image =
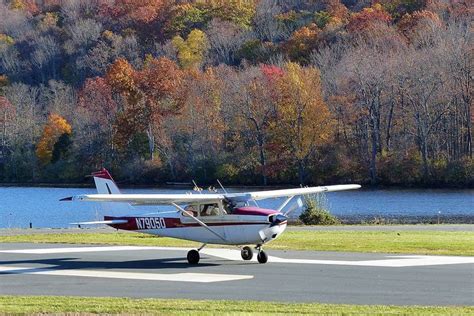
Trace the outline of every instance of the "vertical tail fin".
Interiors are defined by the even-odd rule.
[[[103,168],[101,170],[96,172],[92,173],[98,194],[122,194],[107,169]],[[112,216],[121,216],[129,214],[133,211],[133,207],[128,203],[113,203],[101,202],[102,210],[108,213],[107,215]]]
[[[98,194],[121,194],[121,193],[107,169],[103,168],[101,170],[96,172],[92,173],[92,175],[94,178],[95,183]]]

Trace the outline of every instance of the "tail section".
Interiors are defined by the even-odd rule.
[[[103,168],[101,170],[96,172],[92,173],[92,175],[94,178],[95,183],[98,194],[121,194],[121,193],[107,169]]]
[[[122,194],[107,169],[103,168],[101,170],[96,172],[92,173],[98,194]],[[101,202],[103,212],[104,210],[104,215],[115,216],[121,216],[129,214],[135,209],[128,203],[113,203]]]

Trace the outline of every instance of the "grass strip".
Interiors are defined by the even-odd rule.
[[[436,231],[306,231],[288,231],[276,240],[266,245],[266,249],[295,250],[364,252],[416,254],[429,255],[453,255],[474,256],[474,232],[467,231],[463,232]],[[159,237],[137,233],[120,232],[112,233],[87,233],[80,233],[38,234],[28,235],[0,236],[0,242],[9,242],[89,244],[126,245],[157,246],[184,247],[192,248],[198,246],[198,243],[171,238]]]
[[[404,306],[370,305],[323,304],[315,303],[285,303],[250,301],[210,300],[164,299],[101,298],[93,297],[43,296],[0,296],[0,313],[80,313],[97,314],[101,313],[114,314],[144,314],[188,315],[229,314],[239,314],[252,315],[269,314],[273,315],[278,314],[313,314],[346,315],[350,314],[395,315],[473,315],[474,307],[470,306]]]

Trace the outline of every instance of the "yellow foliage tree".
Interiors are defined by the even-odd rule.
[[[138,93],[137,90],[136,84],[134,80],[135,71],[132,66],[126,59],[122,58],[118,58],[109,68],[106,74],[106,78],[108,82],[116,92],[123,94],[127,99],[134,99]]]
[[[206,51],[208,46],[208,40],[206,34],[200,30],[194,29],[190,33],[185,41],[181,36],[175,36],[172,40],[172,44],[176,49],[178,53],[178,58],[180,66],[185,69],[194,68],[199,68],[202,63]]]
[[[10,4],[10,8],[16,10],[22,10],[26,8],[26,7],[25,3],[21,0],[12,0]]]
[[[315,154],[318,147],[327,143],[331,140],[333,133],[333,120],[322,95],[320,73],[318,69],[314,67],[303,67],[298,64],[289,62],[284,66],[285,73],[277,80],[277,111],[278,119],[273,127],[275,136],[281,143],[287,156],[298,167],[298,175],[300,183],[304,183],[305,171],[308,162],[311,156]]]
[[[53,154],[53,150],[56,143],[63,134],[70,135],[72,132],[72,128],[70,124],[64,118],[57,114],[50,114],[48,118],[48,122],[44,127],[42,135],[37,145],[36,151],[36,155],[42,165],[50,164]]]

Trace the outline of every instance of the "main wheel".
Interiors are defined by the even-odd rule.
[[[190,265],[191,264],[198,264],[200,259],[200,255],[198,251],[194,249],[192,250],[190,250],[187,255],[187,259]]]
[[[267,262],[268,260],[268,256],[264,251],[260,251],[257,256],[257,259],[259,263],[263,264]]]
[[[243,260],[251,260],[253,257],[253,252],[251,248],[247,246],[246,246],[242,248],[241,252],[241,256]]]

